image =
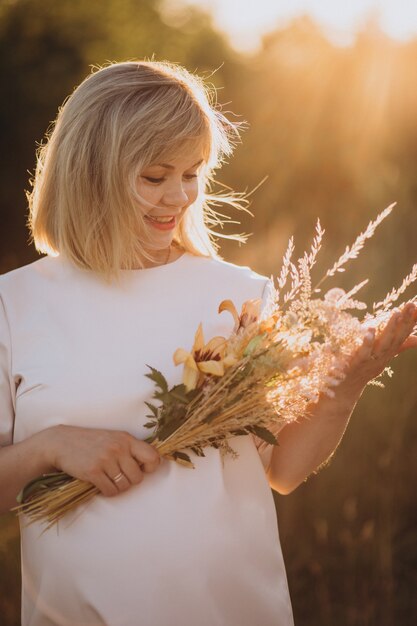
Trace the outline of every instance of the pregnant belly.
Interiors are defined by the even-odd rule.
[[[216,613],[232,603],[253,605],[252,593],[259,594],[259,584],[264,595],[272,591],[282,573],[282,559],[279,546],[273,502],[259,459],[248,437],[240,437],[233,440],[240,458],[222,461],[217,451],[209,449],[205,458],[196,458],[196,469],[191,470],[165,460],[154,474],[145,476],[143,483],[114,498],[96,497],[93,501],[71,513],[55,527],[41,534],[42,527],[34,525],[22,529],[22,557],[24,573],[24,592],[28,605],[35,603],[62,616],[62,623],[55,618],[55,623],[81,624],[106,623],[112,626],[148,623],[135,620],[139,612],[149,615],[149,624],[163,624],[165,607],[169,607],[170,615],[176,614],[183,617],[187,599],[193,598],[192,605],[206,607],[208,624],[222,623]],[[200,617],[195,623],[204,624]]]

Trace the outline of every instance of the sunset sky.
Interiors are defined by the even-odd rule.
[[[234,46],[243,51],[253,51],[258,45],[262,34],[286,22],[295,16],[308,13],[323,26],[326,32],[333,41],[342,45],[350,44],[355,32],[372,16],[378,18],[381,29],[392,37],[403,40],[417,35],[417,0],[352,0],[346,2],[331,0],[180,0],[184,4],[194,4],[208,9],[212,12],[216,26],[229,35]],[[179,0],[171,0],[172,3]]]

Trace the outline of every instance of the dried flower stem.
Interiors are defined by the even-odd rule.
[[[382,222],[392,211],[396,204],[396,202],[394,202],[381,212],[374,221],[370,221],[365,231],[358,236],[352,246],[347,246],[344,252],[330,269],[326,273],[316,285],[315,289],[319,288],[326,278],[334,276],[338,272],[342,272],[344,271],[343,267],[348,261],[357,257],[364,246],[367,239],[371,238],[374,234],[376,229]]]
[[[397,289],[393,288],[387,295],[384,300],[377,303],[374,303],[373,308],[374,313],[382,313],[387,311],[391,308],[392,304],[398,300],[399,296],[403,294],[410,285],[417,280],[417,264],[414,264],[411,271],[403,280],[399,288]]]

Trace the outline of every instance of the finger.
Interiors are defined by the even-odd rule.
[[[117,487],[111,479],[107,476],[105,472],[100,472],[97,476],[92,479],[90,479],[103,495],[107,497],[111,497],[116,495],[120,492]]]
[[[375,341],[374,347],[373,351],[375,355],[382,356],[386,354],[391,350],[396,338],[401,321],[403,315],[397,311],[392,314],[388,322],[385,327]]]
[[[405,305],[404,305],[401,311],[402,318],[405,324],[410,325],[414,325],[417,319],[417,306],[414,302],[409,302]]]
[[[143,472],[150,473],[156,470],[160,463],[161,458],[158,452],[155,447],[145,442],[138,440],[134,440],[132,444],[131,451],[132,456],[138,461]]]
[[[413,331],[417,318],[417,309],[411,302],[411,306],[407,305],[402,312],[402,318],[400,322],[395,344],[394,346],[396,354],[405,349],[409,346],[411,347],[413,346],[413,342],[402,348],[404,343]]]
[[[416,302],[408,301],[410,302],[405,303],[402,308],[402,312],[407,315],[413,316],[417,311],[417,306]]]
[[[375,337],[375,328],[369,328],[364,337],[361,346],[357,350],[354,355],[351,362],[351,367],[368,360],[371,356],[374,345]]]
[[[415,308],[413,304],[409,303],[400,311],[398,310],[392,314],[386,326],[381,332],[375,343],[374,352],[380,356],[383,356],[389,353],[395,354],[400,346],[410,333],[414,323],[414,318]]]
[[[135,485],[140,483],[143,479],[143,473],[139,464],[138,461],[130,456],[126,456],[119,460],[121,470],[131,485]]]
[[[397,352],[398,354],[406,350],[414,348],[417,348],[417,336],[410,336],[404,341],[403,341],[399,348]]]
[[[127,490],[131,485],[129,480],[124,473],[120,465],[116,462],[109,464],[105,468],[104,472],[106,476],[116,488],[118,493]]]
[[[404,318],[405,322],[409,328],[413,329],[416,325],[417,319],[417,305],[414,303],[408,303],[404,309]]]

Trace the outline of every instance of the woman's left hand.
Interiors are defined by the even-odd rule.
[[[313,472],[330,459],[343,435],[354,407],[367,383],[379,375],[396,355],[405,350],[417,347],[417,337],[410,336],[417,321],[417,305],[410,302],[397,311],[393,311],[385,327],[377,332],[370,328],[363,342],[351,356],[345,372],[345,377],[335,389],[335,395],[331,397],[323,393],[317,403],[311,404],[307,419],[294,422],[285,426],[279,434],[279,446],[274,446],[268,476],[271,487],[282,494],[290,493]]]
[[[393,312],[383,330],[376,332],[374,328],[370,328],[362,344],[351,357],[342,386],[357,390],[361,390],[371,380],[379,375],[387,367],[391,360],[401,352],[411,348],[417,348],[417,336],[410,336],[417,322],[417,305],[409,301],[401,309]]]

